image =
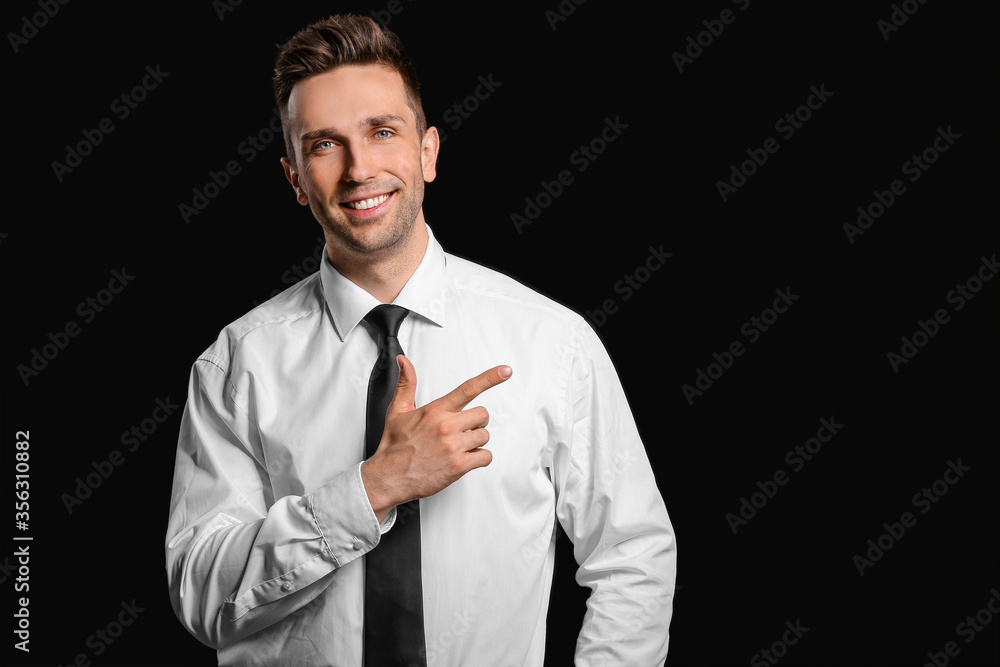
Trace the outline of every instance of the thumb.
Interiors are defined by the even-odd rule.
[[[415,392],[417,379],[415,369],[411,362],[404,355],[400,354],[396,358],[400,370],[394,395],[387,409],[386,417],[387,421],[392,417],[398,414],[414,410]]]

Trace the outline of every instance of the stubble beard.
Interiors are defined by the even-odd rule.
[[[408,195],[404,195],[404,190],[396,190],[393,195],[393,204],[397,209],[389,219],[381,218],[362,225],[353,225],[345,218],[338,219],[330,212],[341,208],[338,202],[330,201],[327,206],[310,203],[314,215],[324,229],[328,238],[353,255],[365,257],[369,259],[389,256],[401,247],[413,231],[422,206],[423,184],[422,178],[417,180]]]

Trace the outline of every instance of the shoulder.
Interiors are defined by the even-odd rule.
[[[586,322],[582,316],[568,307],[511,277],[499,271],[451,254],[446,254],[446,291],[453,290],[453,295],[466,300],[481,308],[505,311],[530,318],[534,321],[545,321],[555,326],[573,329]]]
[[[311,275],[268,300],[223,328],[216,340],[198,359],[216,365],[226,373],[237,355],[258,345],[273,345],[282,339],[295,335],[298,328],[324,316],[326,306],[319,272]]]

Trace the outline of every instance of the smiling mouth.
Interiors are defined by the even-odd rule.
[[[346,202],[341,203],[340,206],[355,210],[367,210],[378,206],[386,201],[394,194],[392,192],[380,195],[371,198]]]

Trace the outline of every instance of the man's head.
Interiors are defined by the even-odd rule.
[[[423,182],[433,180],[439,140],[435,128],[427,129],[413,66],[403,53],[398,38],[367,17],[335,16],[306,27],[280,48],[275,68],[274,89],[281,114],[288,155],[281,161],[300,204],[308,205],[324,229],[332,262],[365,266],[406,252],[412,257],[423,234],[422,217]]]
[[[274,93],[282,121],[288,157],[294,161],[296,156],[295,147],[289,132],[288,102],[295,84],[314,75],[321,74],[343,65],[381,65],[397,71],[402,78],[407,97],[407,102],[416,119],[418,133],[422,136],[427,128],[419,91],[419,83],[414,65],[404,53],[401,42],[395,33],[384,29],[368,16],[338,15],[314,23],[301,30],[279,48],[273,81]]]

